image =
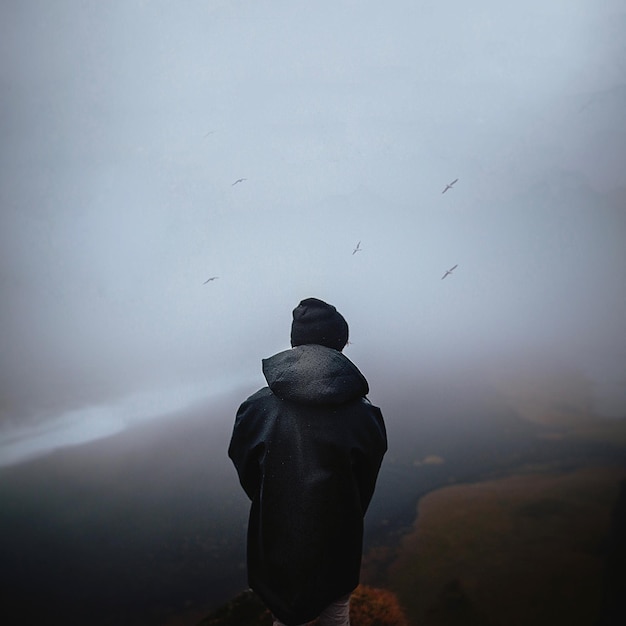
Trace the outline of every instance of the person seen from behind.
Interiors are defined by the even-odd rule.
[[[349,597],[359,583],[363,538],[363,520],[373,495],[378,474],[387,446],[386,429],[380,409],[367,401],[368,383],[359,370],[342,352],[348,340],[348,324],[335,307],[315,298],[307,298],[294,309],[291,331],[291,348],[262,360],[262,369],[268,385],[249,397],[238,409],[228,453],[236,468],[242,486],[251,501],[248,527],[247,550],[248,583],[274,615],[274,626],[294,626],[304,624],[319,617],[321,626],[349,626]]]

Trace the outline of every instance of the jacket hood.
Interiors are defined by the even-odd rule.
[[[272,392],[280,398],[298,403],[310,405],[339,404],[365,396],[369,390],[367,381],[355,365],[339,351],[320,345],[310,344],[295,347],[262,360],[263,373]]]

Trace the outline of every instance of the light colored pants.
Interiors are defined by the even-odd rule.
[[[349,609],[350,593],[329,605],[319,616],[319,626],[350,626],[349,613]],[[274,618],[273,626],[286,626],[281,622],[275,618]],[[302,624],[301,626],[306,626],[306,624]]]

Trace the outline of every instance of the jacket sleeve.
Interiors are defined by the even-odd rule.
[[[384,455],[387,450],[387,440],[385,424],[380,409],[368,403],[371,413],[367,429],[363,429],[360,433],[362,438],[359,443],[353,450],[353,471],[357,482],[363,515],[365,514],[373,496],[378,475]]]
[[[261,416],[255,402],[250,398],[239,407],[237,414],[229,447],[228,453],[237,471],[240,483],[251,501],[258,493],[260,482],[260,459],[265,447],[262,439]]]

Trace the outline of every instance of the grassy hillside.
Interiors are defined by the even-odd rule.
[[[519,474],[506,478],[468,485],[457,485],[435,491],[420,500],[417,519],[413,532],[406,536],[389,573],[389,585],[397,594],[412,624],[423,626],[523,626],[588,625],[596,623],[601,609],[606,561],[606,543],[611,524],[611,513],[618,497],[620,480],[626,479],[626,469],[622,468],[589,468],[567,473]]]

